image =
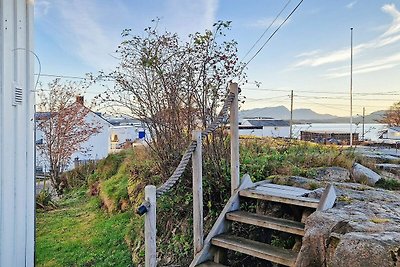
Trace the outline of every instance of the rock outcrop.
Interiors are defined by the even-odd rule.
[[[338,197],[336,206],[328,210],[311,214],[306,221],[306,233],[303,239],[303,243],[296,266],[301,267],[319,267],[323,266],[334,267],[376,267],[400,267],[400,193],[379,189],[364,185],[343,183],[335,183],[336,190]]]
[[[340,167],[324,167],[316,169],[316,173],[314,179],[318,181],[339,182],[345,182],[350,180],[350,173],[347,169]]]
[[[396,175],[400,176],[400,164],[383,163],[381,164],[376,164],[376,167],[380,169],[391,173]]]
[[[381,176],[375,172],[368,168],[358,163],[353,164],[352,173],[353,180],[360,183],[365,183],[369,185],[375,185],[375,183],[381,179]]]

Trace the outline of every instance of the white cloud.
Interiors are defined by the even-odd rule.
[[[34,8],[35,16],[35,18],[40,18],[48,14],[49,10],[51,6],[51,5],[50,1],[44,0],[36,0]]]
[[[106,71],[113,69],[118,61],[110,55],[114,52],[121,40],[120,33],[124,27],[130,27],[140,25],[134,30],[140,30],[143,24],[148,25],[156,15],[147,15],[139,16],[142,9],[138,7],[139,3],[128,3],[124,1],[66,0],[57,0],[56,5],[53,1],[47,0],[37,0],[36,5],[36,12],[48,15],[46,30],[48,35],[51,35],[55,42],[68,54],[72,54],[78,57],[87,65],[92,67],[97,70],[102,69]],[[216,22],[216,13],[218,8],[219,0],[213,0],[183,1],[177,0],[166,0],[157,13],[161,17],[160,30],[164,26],[169,32],[176,32],[183,36],[198,31],[202,32],[206,29],[211,29],[214,22]],[[148,21],[139,21],[140,18],[148,19]],[[115,19],[116,14],[119,16]]]
[[[383,36],[387,36],[399,33],[400,31],[400,12],[397,10],[395,5],[393,4],[387,4],[382,7],[382,11],[386,13],[391,15],[393,17],[393,21],[390,27],[383,35]]]
[[[260,28],[266,28],[270,26],[273,27],[277,27],[281,24],[282,24],[284,20],[283,18],[279,18],[274,21],[274,18],[269,17],[267,18],[262,18],[257,20],[253,22],[248,24],[249,27]],[[287,23],[291,22],[290,21],[290,19],[285,22]],[[271,23],[272,23],[274,24],[271,25]]]
[[[360,74],[373,72],[392,68],[400,65],[400,53],[396,53],[398,54],[391,55],[387,57],[378,59],[375,60],[367,63],[361,64],[356,65],[354,69],[353,70],[353,74]],[[350,75],[349,68],[350,67],[341,67],[339,68],[334,68],[330,69],[328,74],[324,77],[331,78],[338,78],[348,76]]]
[[[182,36],[184,36],[197,31],[202,32],[206,29],[211,29],[213,24],[216,22],[216,13],[218,8],[219,2],[218,0],[204,0],[190,1],[170,0],[166,0],[166,16],[160,21],[168,27],[168,31],[177,32]]]
[[[80,57],[86,64],[96,69],[100,69],[111,70],[115,65],[115,61],[110,55],[116,48],[119,42],[118,35],[107,34],[104,27],[98,19],[105,14],[91,1],[68,0],[70,1],[59,1],[57,4],[57,8],[60,14],[59,18],[62,28],[63,39],[67,41],[63,46]]]
[[[218,7],[218,1],[216,0],[205,0],[204,3],[205,10],[204,11],[204,22],[207,28],[211,28],[214,22],[216,22],[216,14]]]
[[[351,9],[356,5],[358,1],[354,1],[350,2],[350,3],[346,5],[346,8]]]
[[[360,54],[364,52],[369,49],[381,48],[400,41],[400,12],[396,8],[394,4],[389,5],[385,5],[381,8],[384,12],[389,14],[393,17],[393,21],[390,27],[382,34],[376,38],[372,40],[358,45],[353,48],[354,55]],[[350,48],[348,47],[333,51],[322,53],[324,52],[314,53],[313,52],[310,56],[310,52],[302,53],[296,57],[308,57],[294,64],[294,67],[306,67],[304,66],[314,67],[323,65],[328,64],[340,62],[350,59]]]
[[[302,53],[295,56],[296,57],[306,57],[313,56],[321,52],[321,50],[319,49],[315,50],[314,50],[307,52]]]

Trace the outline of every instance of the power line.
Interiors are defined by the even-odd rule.
[[[285,98],[289,97],[289,95],[285,95],[281,96],[268,97],[264,98],[247,98],[245,99],[246,103],[247,101],[252,102],[260,101],[264,101],[272,99]]]
[[[295,90],[295,92],[306,93],[326,94],[348,94],[348,92],[324,91],[317,91],[299,90]],[[261,91],[269,91],[286,92],[290,92],[290,90],[288,89],[284,89],[264,88],[241,88],[242,90]],[[384,92],[364,93],[355,93],[353,94],[364,95],[400,95],[400,91],[398,92],[394,91],[390,91],[388,92]]]
[[[85,79],[85,80],[89,78],[87,77],[71,76],[64,75],[50,74],[43,74],[43,73],[39,75],[45,77],[47,77],[61,78],[74,79]],[[38,76],[39,74],[34,74]]]
[[[325,91],[319,91],[301,90],[295,90],[296,93],[301,93],[320,94],[331,94],[348,95],[348,92],[344,92],[330,91],[331,92]],[[400,89],[398,92],[394,91],[383,92],[379,92],[365,93],[367,92],[359,93],[354,93],[352,94],[359,95],[384,95],[393,96],[400,95]],[[289,89],[284,89],[264,88],[241,88],[242,90],[259,91],[266,91],[281,92],[285,92],[290,93]]]
[[[245,61],[244,60],[258,43],[264,36],[268,31],[274,24],[276,21],[287,7],[290,4],[291,0],[288,0],[287,2],[281,10],[274,19],[269,25],[266,29],[253,45],[246,53],[242,59],[241,61]]]
[[[75,76],[71,76],[59,74],[40,74],[41,77],[47,77],[60,78],[73,79],[88,80],[91,78],[89,77]],[[101,78],[96,77],[96,79],[104,81],[115,81],[115,80],[109,77]],[[33,75],[39,76],[39,74],[35,74]]]
[[[296,95],[296,97],[302,98],[323,99],[335,99],[339,100],[348,99],[345,97],[331,97],[313,96],[304,96]],[[353,98],[354,100],[367,101],[389,101],[393,102],[395,100],[391,99],[367,99],[357,98]]]
[[[325,106],[329,106],[336,107],[336,106],[341,107],[347,107],[350,105],[346,104],[339,104],[325,103],[323,104],[310,101],[307,101],[303,100],[301,101],[296,101],[296,103],[310,104],[314,104],[325,107]],[[386,105],[374,106],[376,105],[354,105],[352,106],[359,107],[377,108],[382,108]]]
[[[264,43],[256,53],[247,61],[243,67],[243,69],[257,56],[266,45],[279,30],[286,22],[294,13],[297,10],[304,0],[301,0],[296,6],[289,14],[284,20],[270,36]]]

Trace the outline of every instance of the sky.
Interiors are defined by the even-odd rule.
[[[156,0],[152,1],[120,0],[36,0],[35,9],[35,52],[39,56],[42,68],[40,81],[46,83],[53,78],[45,75],[58,75],[76,77],[84,77],[87,72],[95,73],[101,70],[110,71],[116,65],[115,50],[122,40],[121,33],[124,29],[131,28],[134,34],[142,35],[144,28],[151,25],[151,19],[160,18],[159,29],[177,33],[184,38],[191,33],[211,28],[214,22],[221,20],[232,20],[232,29],[228,33],[228,37],[238,42],[239,58],[246,62],[265,44],[263,48],[249,64],[246,71],[248,75],[248,83],[241,86],[246,102],[242,105],[242,109],[269,107],[283,105],[290,108],[290,90],[294,92],[294,109],[309,108],[317,112],[345,116],[350,115],[350,68],[351,26],[353,29],[353,116],[361,115],[364,106],[367,114],[377,110],[387,109],[396,101],[400,101],[400,0],[381,1],[341,0],[304,0],[296,11],[269,41],[265,43],[272,33],[301,0],[195,0]],[[95,87],[88,90],[86,99],[103,90]],[[263,34],[286,4],[287,7],[263,36]]]

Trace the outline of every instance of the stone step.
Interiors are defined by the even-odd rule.
[[[319,199],[297,196],[290,194],[285,193],[285,191],[269,190],[264,188],[260,188],[256,187],[257,188],[253,188],[240,191],[239,194],[240,196],[245,197],[263,200],[299,206],[313,208],[317,208],[319,203]]]
[[[226,214],[226,219],[233,221],[244,223],[266,228],[294,234],[304,236],[304,224],[300,222],[279,218],[277,218],[265,215],[256,214],[244,211],[235,211]]]
[[[263,243],[227,234],[223,234],[213,238],[211,241],[212,245],[223,248],[231,250],[245,254],[276,263],[287,266],[294,266],[297,258],[297,253],[290,250],[279,248]]]
[[[197,267],[226,267],[228,266],[217,263],[209,261],[204,263],[203,263],[196,266]]]

